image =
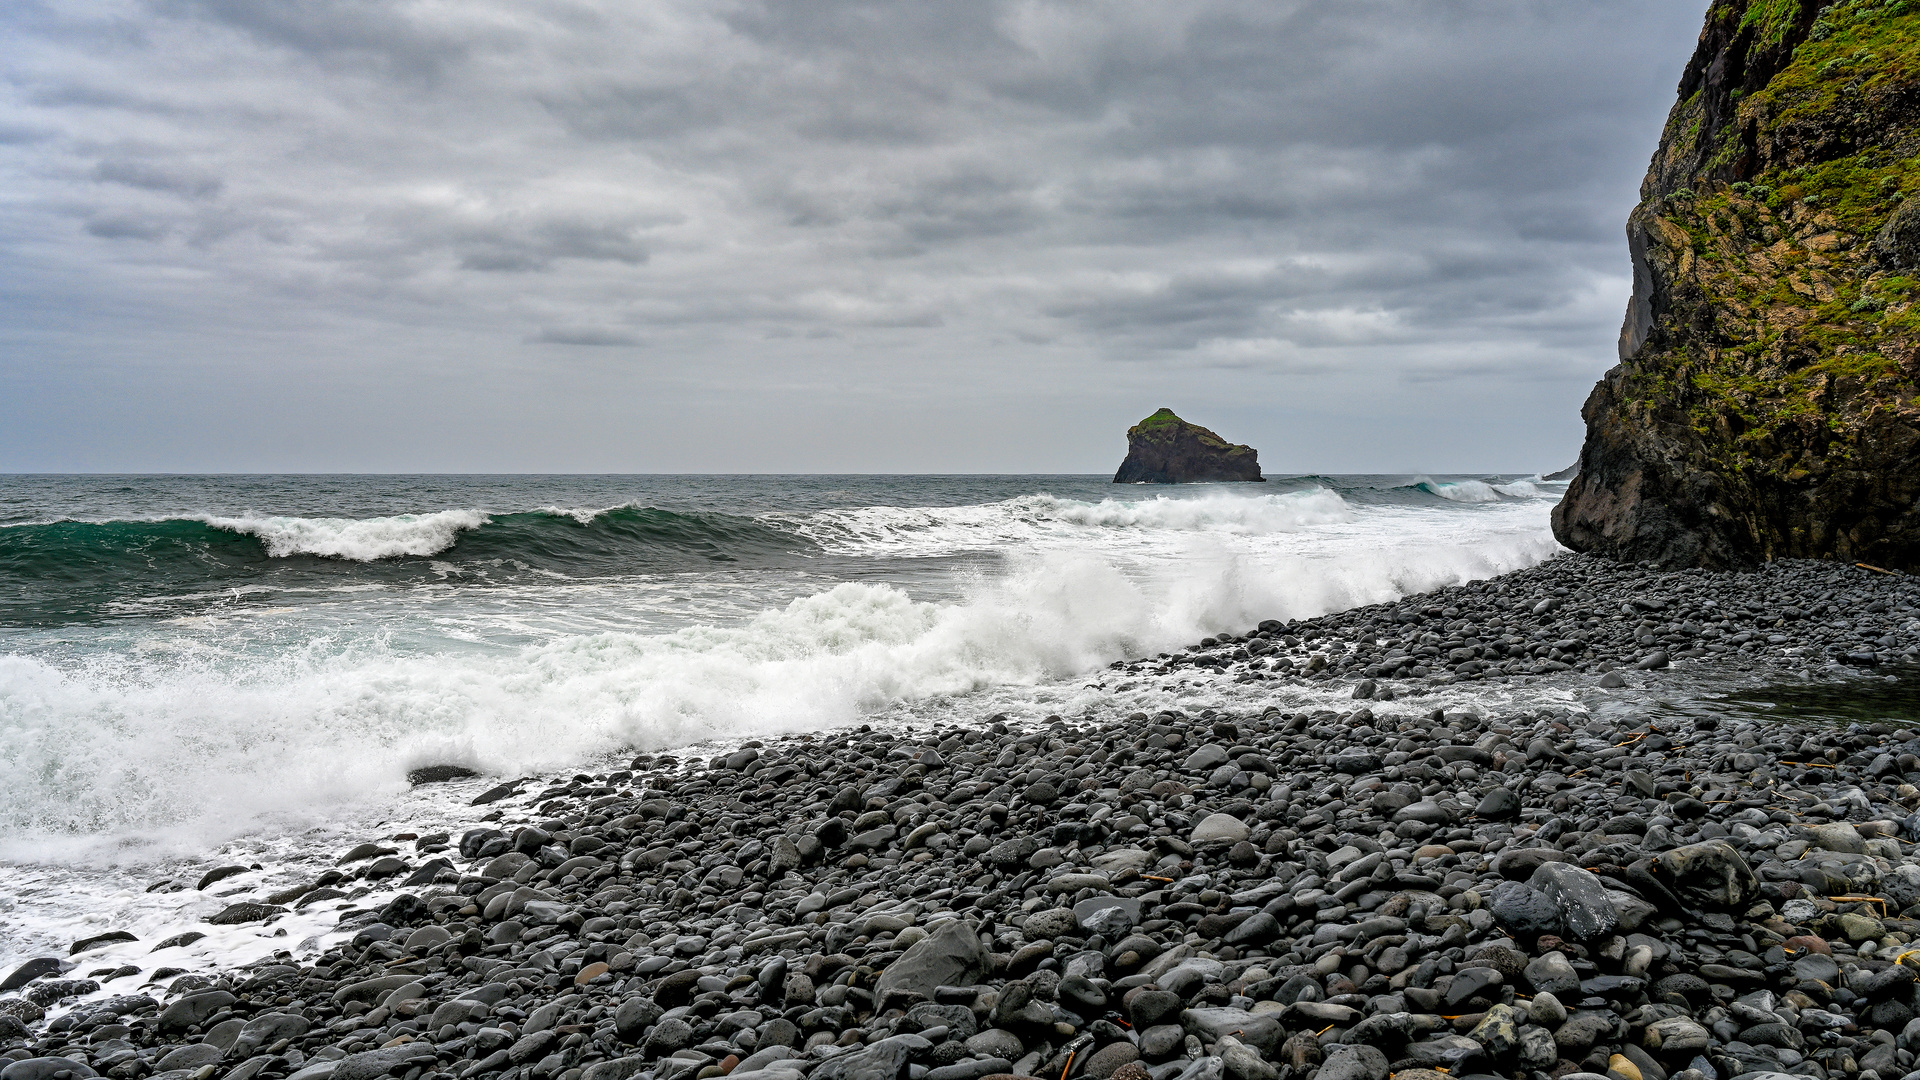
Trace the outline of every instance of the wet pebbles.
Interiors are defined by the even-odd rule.
[[[1499,577],[1322,618],[1285,623],[1270,619],[1244,634],[1210,638],[1183,653],[1118,663],[1113,668],[1125,674],[1166,674],[1207,667],[1248,680],[1390,680],[1422,685],[1576,672],[1659,669],[1688,660],[1736,670],[1812,671],[1837,666],[1865,669],[1920,660],[1920,582],[1843,564],[1808,561],[1778,562],[1747,573],[1658,573],[1575,554]]]
[[[1919,596],[1906,580],[1828,564],[1780,564],[1749,575],[1655,574],[1570,556],[1497,580],[1306,622],[1284,623],[1121,668],[1123,679],[1217,668],[1235,706],[917,730],[846,730],[733,748],[712,759],[643,754],[621,770],[487,791],[465,830],[369,841],[324,875],[234,901],[209,922],[270,925],[290,910],[336,909],[347,940],[317,956],[280,953],[219,976],[152,971],[142,992],[104,996],[84,954],[115,939],[84,942],[0,979],[0,1079],[261,1080],[500,1080],[982,1080],[1009,1075],[1064,1080],[1442,1080],[1446,1077],[1709,1080],[1786,1074],[1824,1080],[1920,1077],[1920,814],[1920,732],[1884,726],[1808,729],[1757,721],[1599,719],[1551,702],[1491,714],[1446,697],[1454,682],[1538,676],[1588,680],[1684,661],[1760,668],[1871,667],[1912,658]],[[1276,680],[1355,686],[1338,710],[1275,707],[1257,685]]]

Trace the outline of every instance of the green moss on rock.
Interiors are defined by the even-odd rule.
[[[1713,5],[1628,227],[1635,268],[1635,295],[1621,339],[1621,363],[1597,388],[1585,411],[1589,432],[1580,475],[1555,515],[1556,534],[1577,549],[1690,565],[1733,565],[1784,555],[1834,556],[1905,565],[1920,561],[1920,525],[1913,508],[1920,468],[1920,409],[1916,409],[1920,332],[1914,281],[1891,263],[1878,238],[1909,195],[1920,195],[1920,0],[1721,0]]]

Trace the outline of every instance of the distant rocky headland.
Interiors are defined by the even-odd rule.
[[[1258,452],[1249,446],[1229,443],[1211,430],[1183,421],[1170,409],[1163,407],[1128,430],[1129,452],[1113,479],[1115,483],[1263,482],[1257,459]]]
[[[1596,387],[1583,410],[1588,429],[1577,475],[1553,517],[1556,537],[1575,550],[1678,567],[1731,567],[1784,557],[1837,558],[1902,569],[1920,567],[1920,411],[1914,398],[1920,367],[1920,201],[1920,9],[1909,3],[1859,0],[1722,0],[1713,4],[1628,227],[1635,286],[1619,344],[1620,363]]]

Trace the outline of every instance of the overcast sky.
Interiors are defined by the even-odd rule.
[[[1124,453],[1124,427],[1163,405],[1259,449],[1267,472],[1536,470],[1568,465],[1580,446],[1579,403],[1610,363],[1630,283],[1622,228],[1705,10],[1704,0],[896,0],[9,0],[0,14],[0,470],[1108,472]]]

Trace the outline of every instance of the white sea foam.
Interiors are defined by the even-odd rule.
[[[1299,533],[1314,527],[1353,522],[1355,513],[1338,493],[1323,487],[1294,492],[1256,495],[1210,493],[1196,497],[1155,496],[1139,499],[1070,500],[1039,494],[987,504],[950,507],[863,507],[773,518],[836,553],[927,556],[1003,548],[1009,545],[1127,547],[1147,543],[1185,542],[1193,534],[1251,537]]]
[[[439,605],[409,616],[404,589],[328,598],[302,613],[145,626],[127,648],[0,657],[0,859],[41,868],[0,872],[0,885],[37,889],[32,916],[0,914],[0,960],[75,937],[99,919],[146,934],[188,914],[171,901],[142,899],[135,868],[202,854],[225,839],[259,852],[233,861],[266,861],[311,847],[333,850],[339,825],[357,815],[404,816],[438,795],[406,792],[407,768],[451,762],[502,775],[565,769],[630,746],[650,749],[823,728],[907,710],[962,718],[1031,701],[1092,703],[1085,676],[1115,659],[1164,651],[1263,619],[1306,617],[1532,565],[1559,550],[1546,529],[1544,500],[1511,498],[1472,508],[1350,505],[1328,490],[1278,494],[1222,494],[1081,502],[1038,495],[975,507],[833,510],[798,522],[831,549],[883,558],[985,550],[1008,553],[1005,563],[912,595],[901,585],[848,581],[753,612],[756,586],[721,577],[699,587],[726,591],[725,605],[686,584],[659,583],[699,617],[649,631],[630,609],[668,601],[631,583],[564,587],[568,620],[489,601],[462,617]],[[276,533],[312,552],[367,559],[446,542],[485,519],[454,513],[380,521],[375,531],[302,527]],[[417,591],[422,604],[449,605],[461,594],[438,586]],[[267,946],[244,936],[203,946],[225,952]]]
[[[1535,500],[1557,498],[1565,488],[1565,482],[1546,481],[1538,475],[1502,483],[1494,483],[1478,480],[1437,481],[1424,477],[1417,478],[1415,486],[1433,495],[1456,503],[1479,504],[1500,502],[1502,498]]]
[[[489,518],[477,510],[459,509],[427,514],[411,514],[361,519],[270,516],[209,517],[201,519],[214,528],[258,537],[272,558],[306,555],[365,562],[402,556],[429,556],[452,548],[461,532],[485,526]]]
[[[733,624],[692,626],[669,633],[607,632],[560,635],[531,646],[480,645],[425,654],[372,636],[347,643],[333,636],[267,652],[142,648],[64,664],[22,655],[0,656],[0,759],[10,780],[0,795],[0,823],[16,845],[0,855],[39,855],[38,837],[72,854],[74,833],[104,838],[123,857],[129,841],[176,841],[190,847],[279,814],[327,816],[329,809],[400,789],[407,767],[450,761],[501,774],[560,767],[626,745],[653,747],[846,723],[902,702],[1066,678],[1127,656],[1164,650],[1266,618],[1304,617],[1530,565],[1558,549],[1532,512],[1462,529],[1447,518],[1419,522],[1416,511],[1379,510],[1297,533],[1154,532],[1157,546],[1145,550],[1035,545],[1016,550],[1006,571],[963,585],[959,602],[923,602],[890,585],[845,583]]]
[[[556,517],[570,518],[578,524],[585,526],[601,515],[617,509],[623,509],[633,504],[624,504],[617,506],[598,508],[564,507],[549,505],[538,508],[536,512]]]
[[[1441,498],[1460,503],[1490,503],[1499,501],[1499,494],[1491,484],[1476,480],[1464,480],[1448,482],[1439,482],[1422,478],[1416,486]]]

